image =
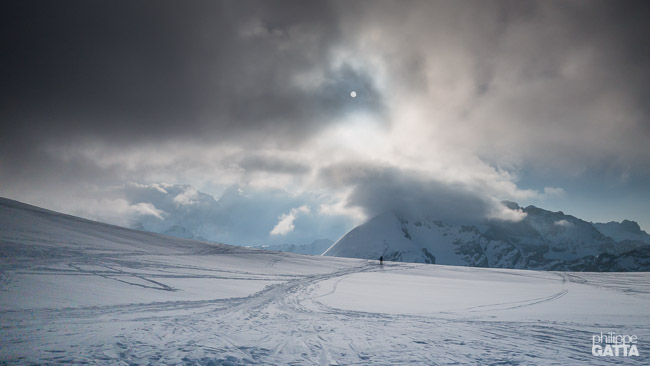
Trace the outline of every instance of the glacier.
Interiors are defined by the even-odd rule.
[[[0,364],[196,365],[291,364],[343,365],[352,364],[534,364],[538,365],[579,364],[592,365],[617,363],[644,364],[650,363],[650,272],[606,273],[547,271],[452,266],[387,261],[383,266],[372,260],[281,253],[166,236],[109,225],[54,212],[6,199],[0,199]],[[610,332],[636,336],[639,356],[626,357],[594,356],[592,352],[593,337]],[[448,232],[472,238],[475,232],[453,228]],[[454,253],[440,252],[437,258],[455,258]],[[405,236],[399,223],[395,227]],[[418,232],[408,231],[413,239]]]

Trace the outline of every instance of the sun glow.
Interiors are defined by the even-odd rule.
[[[331,151],[337,151],[345,156],[354,156],[358,158],[363,158],[378,159],[385,155],[390,144],[390,140],[389,131],[380,125],[378,121],[370,115],[360,113],[351,115],[344,121],[333,126],[326,131],[319,138],[321,147]]]

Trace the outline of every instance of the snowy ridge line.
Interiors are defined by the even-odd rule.
[[[61,224],[69,225],[70,224],[78,224],[87,225],[94,228],[99,231],[106,230],[109,232],[118,234],[123,233],[128,235],[145,236],[152,236],[167,239],[173,239],[179,243],[187,242],[204,244],[208,246],[223,246],[237,248],[241,248],[220,243],[196,240],[192,240],[173,237],[157,233],[140,231],[98,221],[87,219],[80,217],[50,210],[11,199],[0,197],[0,206],[4,206],[10,208],[19,210],[49,220],[55,219]],[[32,229],[31,232],[39,232]]]
[[[560,212],[552,212],[532,206],[521,208],[514,203],[509,203],[513,207],[521,210],[527,215],[519,222],[492,220],[479,223],[449,224],[429,218],[410,217],[390,211],[381,214],[349,231],[332,245],[323,255],[328,256],[373,259],[382,256],[386,260],[477,267],[546,270],[608,272],[650,271],[650,236],[635,223],[626,220],[622,223],[611,222],[606,225],[608,236],[597,230],[600,226]]]

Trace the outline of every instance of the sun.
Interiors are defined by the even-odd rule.
[[[352,98],[356,98],[357,94],[356,91],[351,91],[350,95]]]

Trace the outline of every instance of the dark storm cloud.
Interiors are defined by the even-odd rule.
[[[465,141],[476,148],[476,152],[494,161],[499,159],[503,149],[494,147],[495,143],[510,146],[527,159],[540,159],[545,163],[557,161],[560,156],[577,155],[577,159],[600,159],[619,154],[621,160],[635,158],[637,165],[650,157],[646,154],[639,160],[637,151],[650,136],[649,99],[650,91],[650,24],[647,20],[650,10],[648,1],[502,1],[452,2],[406,1],[369,3],[355,14],[363,14],[362,21],[349,21],[358,26],[358,32],[369,28],[381,31],[378,50],[388,62],[395,85],[402,93],[425,94],[433,109],[453,108],[455,113],[445,124],[463,123],[478,141]]]
[[[86,1],[42,2],[20,1],[3,3],[0,23],[2,27],[2,55],[0,59],[2,82],[1,96],[4,146],[62,139],[56,143],[70,143],[65,139],[88,135],[119,144],[148,140],[189,137],[226,138],[270,134],[272,139],[295,142],[352,107],[347,92],[357,84],[369,89],[367,107],[375,107],[379,102],[370,75],[345,65],[333,68],[328,63],[330,49],[341,37],[335,12],[327,2],[278,1],[192,1],[181,4],[176,2],[120,1]],[[314,71],[325,73],[324,82],[307,91],[294,82],[295,75]]]
[[[73,192],[76,184],[116,184],[127,181],[155,182],[170,176],[180,179],[193,175],[216,184],[233,169],[304,177],[326,165],[338,167],[325,169],[319,178],[339,191],[353,190],[347,204],[362,207],[369,215],[388,208],[443,207],[470,215],[490,215],[503,188],[481,191],[471,179],[490,179],[495,175],[474,173],[481,168],[523,166],[545,176],[580,175],[584,166],[595,180],[605,161],[612,172],[638,183],[638,176],[650,172],[650,103],[650,2],[642,1],[403,1],[127,1],[3,2],[0,6],[0,188],[29,197],[27,186],[68,187]],[[358,134],[353,116],[357,110],[374,115],[367,131],[384,136],[399,154],[362,150],[374,140]],[[407,159],[426,170],[445,158],[472,174],[457,174],[468,181],[452,185],[435,171],[425,174],[399,166]],[[348,123],[353,133],[341,135],[351,141],[319,140],[319,133],[334,123]],[[340,163],[349,151],[361,155],[359,165]],[[370,131],[383,122],[386,130]],[[356,99],[348,97],[351,90],[359,92]],[[352,169],[354,174],[341,174],[341,169]],[[403,126],[403,114],[412,114]],[[535,185],[545,187],[541,177]]]
[[[0,177],[6,185],[38,181],[42,175],[55,181],[100,180],[115,177],[110,171],[85,163],[74,164],[52,155],[52,146],[71,148],[89,139],[110,146],[182,140],[213,144],[233,141],[242,146],[249,144],[295,145],[333,121],[336,117],[355,109],[376,110],[381,101],[370,74],[345,64],[333,66],[329,62],[330,50],[341,38],[337,16],[328,2],[278,1],[195,1],[181,3],[170,1],[69,1],[61,2],[17,1],[3,3],[0,13],[0,104],[1,131],[0,136]],[[296,84],[296,76],[309,73],[322,74],[322,79],[307,87]],[[355,87],[366,92],[352,103],[348,93]],[[62,167],[73,174],[63,176],[58,173]]]
[[[283,159],[272,156],[256,155],[249,155],[244,157],[239,161],[238,165],[245,170],[254,172],[257,171],[266,171],[278,173],[295,174],[304,174],[309,172],[310,168],[308,165],[300,162]]]
[[[498,202],[462,183],[455,183],[451,184],[427,177],[415,172],[397,168],[351,162],[344,164],[333,165],[322,169],[319,173],[324,181],[338,189],[348,186],[353,187],[347,202],[350,207],[361,207],[369,218],[388,211],[392,211],[412,217],[426,217],[451,223],[479,222],[485,218],[514,219],[518,217],[517,213],[510,212]]]
[[[586,48],[596,53],[584,72],[586,86],[594,89],[611,88],[625,93],[627,100],[646,110],[650,87],[648,2],[550,2],[514,1],[447,2],[411,1],[378,2],[230,1],[153,2],[141,1],[81,1],[51,2],[16,1],[2,4],[1,109],[4,148],[47,141],[90,135],[116,143],[184,137],[239,138],[247,135],[296,142],[352,108],[380,109],[381,97],[368,70],[359,70],[345,64],[333,67],[329,60],[332,47],[344,44],[372,26],[387,29],[395,38],[386,40],[386,59],[393,77],[402,81],[396,88],[423,92],[438,86],[428,84],[425,75],[437,58],[458,49],[475,65],[470,71],[478,96],[491,92],[496,71],[500,64],[517,69],[523,79],[555,74],[559,63],[575,49]],[[296,75],[315,71],[323,73],[323,82],[313,89],[302,88],[293,82]],[[520,114],[558,107],[553,101],[528,99]],[[350,89],[367,89],[353,105],[347,95]],[[522,40],[505,44],[502,40],[511,38],[520,31]],[[353,34],[342,31],[341,22],[356,30]],[[578,97],[590,98],[578,89]],[[647,127],[647,113],[642,119]]]

